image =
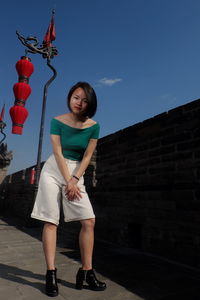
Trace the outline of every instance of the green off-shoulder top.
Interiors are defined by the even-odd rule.
[[[95,124],[89,127],[82,129],[72,127],[54,118],[51,120],[50,133],[51,134],[60,136],[61,145],[63,154],[64,157],[72,160],[81,161],[90,139],[98,139],[99,135],[100,128],[99,123],[95,123]]]

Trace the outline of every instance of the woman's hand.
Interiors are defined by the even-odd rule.
[[[82,198],[81,192],[79,187],[77,185],[77,180],[75,178],[71,178],[68,182],[65,188],[65,193],[69,201],[80,200],[80,198]]]

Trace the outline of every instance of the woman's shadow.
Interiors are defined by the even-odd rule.
[[[17,267],[3,264],[0,264],[0,277],[6,280],[15,282],[24,285],[28,285],[33,287],[45,294],[45,275],[38,274],[34,273],[31,271],[18,268]],[[58,279],[58,283],[59,283],[66,287],[75,289],[75,284],[62,280]],[[41,281],[43,282],[34,282],[30,280],[32,279]],[[23,278],[27,276],[27,279]]]

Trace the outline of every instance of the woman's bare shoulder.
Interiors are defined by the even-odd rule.
[[[63,122],[67,120],[68,120],[69,117],[67,116],[70,114],[64,114],[56,116],[53,118]]]
[[[88,118],[83,124],[82,128],[84,129],[85,128],[91,127],[92,126],[96,124],[96,123],[98,123],[93,120]]]
[[[97,122],[92,119],[87,119],[87,121],[86,121],[88,126],[91,126],[96,124]]]

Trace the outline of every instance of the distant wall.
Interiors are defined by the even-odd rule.
[[[2,183],[7,174],[7,167],[1,167],[0,170],[0,185]]]
[[[97,216],[96,229],[96,238],[130,247],[198,267],[200,266],[200,131],[200,99],[176,108],[147,120],[124,129],[100,139],[98,143],[97,154],[86,173],[86,183],[88,183],[88,191]],[[1,196],[0,207],[1,211],[11,210],[15,214],[26,219],[29,225],[29,217],[33,202],[33,187],[29,183],[29,176],[31,168],[25,170],[6,177],[1,187]],[[63,225],[63,230],[70,231],[78,225],[74,223]]]
[[[7,174],[7,172],[8,166],[9,166],[12,159],[12,151],[8,151],[7,148],[7,144],[5,144],[1,142],[0,147],[0,184],[2,183]],[[2,130],[2,123],[5,125],[1,120],[0,122],[0,127]]]
[[[13,215],[20,218],[24,225],[28,225],[30,222],[30,214],[34,201],[34,189],[35,191],[34,185],[30,184],[31,171],[33,167],[28,168],[20,171],[10,175],[6,176],[0,187],[1,191],[0,198],[0,210],[2,215],[7,214],[11,216]]]

